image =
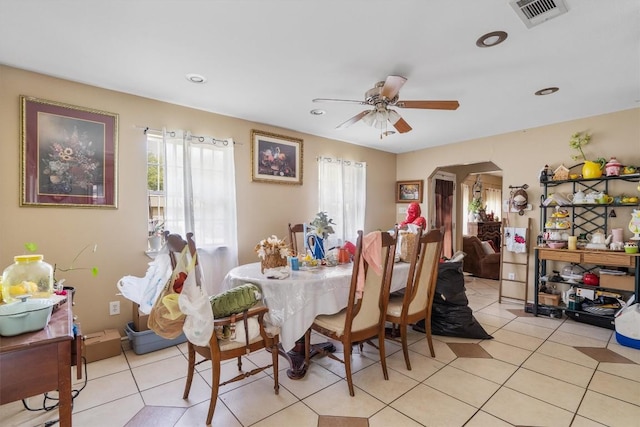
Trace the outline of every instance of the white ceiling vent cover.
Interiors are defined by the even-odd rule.
[[[554,18],[567,12],[567,7],[564,0],[513,0],[509,2],[528,29],[529,28],[538,25],[550,19]]]

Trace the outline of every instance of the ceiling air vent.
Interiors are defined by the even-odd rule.
[[[509,2],[528,29],[567,12],[567,8],[564,0],[515,0]]]

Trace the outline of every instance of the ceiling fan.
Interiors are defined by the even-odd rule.
[[[366,92],[364,101],[323,98],[315,98],[312,102],[344,102],[372,106],[373,110],[364,110],[336,127],[338,129],[344,129],[361,120],[368,125],[375,127],[383,131],[387,126],[388,121],[400,133],[405,133],[412,130],[411,126],[394,110],[388,107],[423,109],[456,110],[459,106],[459,101],[399,100],[399,91],[408,79],[402,76],[390,75],[383,81],[376,83],[374,87]],[[390,134],[394,132],[381,132],[381,136]]]

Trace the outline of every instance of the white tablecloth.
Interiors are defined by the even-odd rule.
[[[290,276],[285,279],[268,279],[260,270],[260,262],[238,266],[229,272],[223,282],[223,288],[228,289],[246,283],[253,283],[259,286],[262,290],[265,303],[269,309],[269,316],[272,323],[280,328],[280,340],[285,350],[290,350],[294,347],[297,340],[302,337],[318,314],[332,314],[339,311],[347,305],[351,278],[352,264],[339,265],[335,267],[320,267],[316,269],[304,271],[291,271]],[[391,292],[404,288],[408,277],[409,263],[395,263],[391,287]]]

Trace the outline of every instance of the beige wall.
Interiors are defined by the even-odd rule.
[[[467,164],[492,162],[502,170],[502,188],[504,197],[508,197],[510,185],[518,186],[529,184],[528,195],[533,208],[523,218],[511,213],[508,218],[513,226],[526,225],[527,217],[532,219],[532,237],[537,236],[539,229],[541,187],[539,183],[539,172],[546,163],[554,169],[562,163],[568,167],[577,164],[570,158],[575,152],[568,147],[570,135],[578,131],[587,131],[592,134],[592,141],[586,148],[585,153],[588,158],[604,157],[608,159],[614,155],[622,164],[640,165],[640,108],[576,120],[484,138],[398,155],[398,179],[425,179],[425,184],[436,169],[463,170],[462,179],[469,171]],[[617,217],[608,219],[611,227],[623,227],[627,238],[631,236],[626,227],[630,217],[630,208],[616,208]],[[636,185],[612,181],[609,194],[615,195],[623,192],[637,194]],[[529,255],[530,265],[529,290],[533,289],[533,253]],[[458,224],[456,231],[458,247],[461,248],[462,224]],[[426,193],[422,212],[428,212],[429,197]],[[558,191],[571,192],[570,186],[564,186]],[[457,205],[461,210],[461,201]]]
[[[391,227],[395,220],[395,206],[396,156],[389,153],[273,127],[67,81],[0,65],[0,159],[2,166],[1,192],[3,203],[0,220],[0,264],[3,268],[13,262],[13,256],[24,252],[23,243],[36,241],[47,262],[68,266],[79,250],[88,244],[98,243],[98,252],[83,255],[75,266],[98,266],[100,273],[95,279],[86,271],[76,271],[57,275],[77,290],[75,311],[85,333],[112,327],[122,330],[131,318],[131,303],[116,295],[116,281],[126,275],[144,276],[149,260],[144,254],[147,245],[146,158],[145,136],[137,126],[190,130],[197,135],[209,135],[219,138],[232,138],[237,142],[235,155],[237,179],[239,259],[240,263],[254,262],[256,258],[253,248],[257,241],[271,234],[285,236],[287,223],[311,221],[317,211],[317,156],[330,156],[367,162],[367,212],[365,222],[365,230]],[[119,114],[119,143],[118,150],[119,186],[118,209],[97,209],[50,207],[19,207],[20,172],[19,95],[25,95]],[[304,139],[303,186],[251,183],[250,158],[250,133],[253,128]],[[121,316],[108,316],[108,301],[121,300]]]
[[[100,275],[94,279],[86,270],[66,273],[68,284],[77,288],[75,311],[85,333],[115,326],[122,331],[130,318],[130,302],[115,295],[117,280],[127,274],[143,276],[149,259],[144,255],[147,234],[146,211],[146,163],[145,138],[138,126],[191,130],[194,134],[209,135],[219,138],[233,138],[237,142],[236,155],[240,264],[256,260],[252,250],[256,241],[270,234],[285,235],[287,222],[311,221],[317,210],[317,156],[332,156],[368,162],[366,230],[385,229],[403,216],[397,213],[405,205],[395,205],[395,180],[424,179],[427,191],[429,177],[439,168],[459,172],[458,183],[471,171],[468,163],[494,162],[503,172],[503,192],[507,193],[509,185],[530,184],[529,195],[535,209],[522,218],[511,216],[514,223],[528,217],[533,219],[533,235],[537,235],[539,212],[537,206],[541,192],[537,175],[543,165],[573,164],[567,140],[574,131],[585,130],[593,133],[593,139],[587,150],[588,157],[615,156],[623,163],[640,165],[640,108],[399,155],[395,155],[335,141],[106,90],[6,67],[0,65],[0,161],[2,165],[1,195],[3,202],[0,219],[0,266],[10,265],[13,255],[23,253],[24,242],[37,242],[47,262],[68,265],[80,249],[88,244],[98,243],[96,254],[83,255],[77,265],[99,267]],[[42,207],[19,207],[20,169],[19,94],[112,112],[119,114],[119,209],[97,209]],[[254,128],[304,139],[304,186],[251,183],[249,132]],[[108,301],[122,301],[122,315],[108,316]],[[620,209],[612,224],[626,225],[626,212]],[[423,211],[427,216],[429,197],[426,190]],[[459,240],[461,227],[457,227]]]

